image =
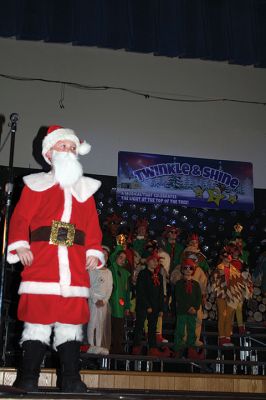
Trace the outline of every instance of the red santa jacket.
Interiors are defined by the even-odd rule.
[[[31,249],[34,259],[31,266],[26,266],[22,273],[22,280],[19,290],[19,294],[48,294],[66,297],[89,297],[89,275],[86,269],[86,257],[90,255],[97,256],[104,265],[104,257],[101,246],[102,234],[99,224],[97,212],[93,195],[100,186],[100,182],[91,178],[83,177],[71,188],[61,189],[59,185],[55,183],[53,173],[31,174],[24,178],[25,185],[20,199],[15,209],[10,222],[8,253],[7,260],[11,264],[20,261],[15,251],[18,247],[26,247]],[[78,229],[85,233],[85,245],[74,244],[70,247],[51,244],[47,241],[34,241],[30,243],[30,233],[41,226],[51,226],[53,219],[73,224]]]

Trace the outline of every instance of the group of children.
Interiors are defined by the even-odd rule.
[[[132,354],[137,355],[142,354],[142,339],[145,332],[148,340],[148,356],[169,356],[169,347],[158,347],[158,342],[167,342],[162,335],[163,314],[171,314],[175,319],[174,345],[172,349],[172,356],[180,357],[186,347],[190,358],[199,358],[203,352],[196,352],[197,348],[202,346],[201,333],[204,306],[208,293],[213,293],[216,299],[218,319],[219,346],[232,346],[231,338],[234,316],[236,312],[240,335],[244,332],[242,309],[243,301],[252,296],[252,283],[250,275],[245,268],[248,263],[241,236],[241,227],[238,223],[235,227],[235,235],[227,246],[222,249],[218,265],[210,271],[206,258],[199,248],[199,236],[193,232],[189,237],[186,246],[179,241],[180,230],[175,226],[167,225],[158,241],[148,238],[148,223],[146,219],[138,220],[133,238],[128,232],[119,230],[121,218],[114,214],[108,218],[103,244],[106,260],[106,267],[90,272],[91,287],[90,292],[90,302],[91,318],[87,328],[88,335],[89,353],[111,354],[123,354],[125,337],[124,318],[131,313],[135,319]]]

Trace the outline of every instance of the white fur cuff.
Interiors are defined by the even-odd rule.
[[[102,268],[105,264],[105,262],[104,253],[98,250],[92,249],[90,249],[86,251],[86,259],[89,256],[93,256],[98,258],[99,259],[101,263],[100,265],[95,268],[98,269]]]
[[[29,249],[30,249],[30,245],[29,245],[28,241],[24,241],[20,240],[22,241],[18,241],[11,243],[8,247],[7,252],[7,261],[9,264],[13,264],[19,262],[20,260],[17,254],[10,253],[13,251],[21,247],[23,247]]]

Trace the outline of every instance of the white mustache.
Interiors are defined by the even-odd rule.
[[[53,151],[52,156],[52,164],[55,175],[55,178],[62,188],[71,186],[75,184],[83,174],[83,170],[82,166],[78,160],[78,158],[76,154],[69,152],[63,152]]]

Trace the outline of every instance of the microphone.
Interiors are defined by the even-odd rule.
[[[19,117],[18,113],[12,113],[10,116],[10,121],[12,124],[17,122],[19,118]]]

